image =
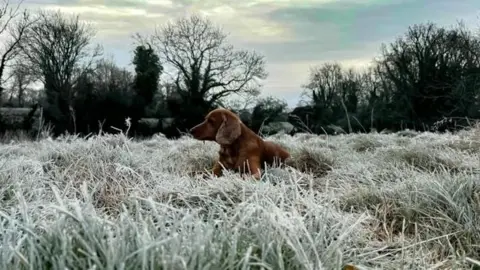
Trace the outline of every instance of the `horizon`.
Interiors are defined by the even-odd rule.
[[[374,58],[380,54],[381,44],[387,44],[405,34],[410,25],[432,22],[440,26],[454,26],[461,20],[466,27],[478,32],[480,19],[480,2],[466,0],[462,3],[454,1],[442,0],[435,1],[393,0],[388,3],[378,0],[300,0],[294,1],[248,0],[242,4],[235,4],[227,0],[205,1],[173,0],[121,0],[108,2],[95,0],[66,0],[61,3],[56,0],[24,0],[20,8],[55,10],[59,10],[67,14],[78,14],[80,19],[93,24],[97,32],[94,41],[104,47],[104,57],[111,57],[118,66],[133,70],[132,63],[134,45],[133,34],[137,33],[146,34],[150,33],[158,26],[169,20],[193,13],[207,16],[212,21],[229,33],[228,40],[237,49],[252,49],[265,56],[268,78],[262,82],[261,97],[272,96],[285,100],[290,108],[295,107],[301,99],[302,85],[307,83],[310,68],[328,62],[339,62],[344,68],[365,69]],[[11,4],[20,2],[16,0]]]

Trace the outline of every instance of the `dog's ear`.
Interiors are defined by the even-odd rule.
[[[232,117],[225,114],[222,115],[223,121],[217,132],[216,137],[216,142],[222,145],[227,145],[233,143],[233,141],[237,139],[241,134],[241,123],[239,119],[236,119]]]

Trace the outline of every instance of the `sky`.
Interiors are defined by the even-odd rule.
[[[278,0],[132,0],[23,0],[23,7],[47,9],[79,14],[81,19],[92,23],[97,29],[96,41],[104,45],[104,52],[112,56],[118,65],[131,68],[132,51],[134,47],[133,32],[150,33],[158,26],[172,19],[193,13],[203,14],[224,29],[229,35],[229,42],[239,49],[252,49],[264,55],[267,63],[266,69],[270,76],[263,82],[262,96],[274,96],[285,100],[291,107],[296,105],[301,96],[302,89],[301,85],[307,82],[310,67],[327,62],[336,61],[346,67],[361,69],[370,64],[372,59],[379,54],[381,44],[390,42],[404,34],[409,26],[418,23],[433,22],[443,26],[451,26],[462,20],[467,26],[475,30],[480,29],[480,1],[476,0]]]

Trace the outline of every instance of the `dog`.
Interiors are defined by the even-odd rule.
[[[206,141],[215,141],[220,145],[219,156],[212,169],[214,175],[218,177],[222,175],[222,165],[227,169],[239,172],[243,175],[249,173],[258,181],[261,177],[265,164],[271,165],[277,162],[285,162],[286,159],[290,158],[290,154],[283,148],[275,143],[264,140],[245,125],[235,113],[223,108],[219,108],[212,111],[206,116],[204,121],[189,130],[190,134],[196,139]]]

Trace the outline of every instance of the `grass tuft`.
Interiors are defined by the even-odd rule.
[[[326,175],[333,167],[335,162],[333,156],[328,154],[333,152],[329,149],[319,147],[315,147],[301,146],[292,155],[292,159],[289,160],[289,165],[297,169],[302,172],[310,173],[317,177],[321,177]]]

